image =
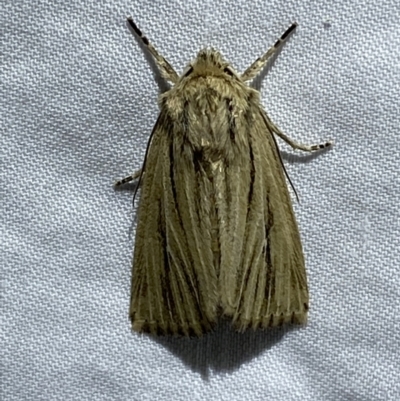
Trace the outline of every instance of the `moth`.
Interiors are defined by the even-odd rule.
[[[139,201],[131,288],[130,313],[133,330],[159,335],[172,334],[199,336],[211,330],[221,317],[229,318],[238,331],[276,326],[286,323],[303,324],[307,319],[309,296],[303,251],[286,181],[287,176],[276,141],[275,134],[294,148],[310,152],[330,146],[331,142],[318,145],[301,145],[288,138],[270,119],[261,104],[259,92],[246,84],[257,75],[295,29],[297,24],[293,23],[272,47],[240,74],[214,49],[202,49],[179,77],[167,60],[162,57],[129,17],[128,24],[153,56],[163,78],[173,85],[159,97],[160,113],[150,137],[142,170],[117,182],[117,187],[137,178],[142,193]]]

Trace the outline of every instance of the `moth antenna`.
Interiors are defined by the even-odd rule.
[[[151,144],[152,139],[154,135],[155,129],[155,128],[159,122],[160,118],[160,115],[151,134],[147,143],[144,159],[144,161],[141,169],[140,169],[134,173],[122,179],[115,182],[114,184],[114,188],[118,187],[134,180],[138,180],[133,196],[133,205],[135,202],[135,200],[139,189],[142,183],[143,175],[145,170],[147,158]]]
[[[249,81],[256,77],[264,67],[269,59],[283,44],[289,36],[297,27],[297,23],[295,21],[284,33],[270,49],[268,49],[266,53],[262,56],[256,59],[244,72],[241,76],[242,81]]]
[[[178,81],[179,77],[178,75],[168,61],[160,54],[158,52],[148,39],[141,31],[133,21],[132,17],[128,17],[127,21],[128,25],[133,32],[138,36],[154,58],[162,76],[164,78],[174,84]]]
[[[133,199],[133,204],[134,204],[138,190],[142,183],[143,175],[144,174],[147,160],[149,151],[153,137],[155,132],[155,128],[156,128],[160,120],[160,116],[159,116],[156,123],[150,136],[147,144],[145,153],[144,160],[142,167],[139,171],[138,180],[138,182],[134,192]]]

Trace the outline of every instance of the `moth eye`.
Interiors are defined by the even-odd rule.
[[[189,75],[193,72],[193,67],[191,66],[189,66],[186,70],[185,72],[184,70],[183,77],[187,77]]]
[[[233,71],[228,67],[225,67],[223,71],[227,74],[233,77],[234,75]]]

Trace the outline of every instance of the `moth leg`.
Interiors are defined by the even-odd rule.
[[[296,22],[291,25],[270,49],[268,49],[266,53],[262,56],[258,58],[253,62],[251,66],[247,68],[241,76],[242,81],[247,81],[251,80],[256,77],[266,64],[269,58],[281,47],[288,37],[297,27],[297,23]]]
[[[141,176],[142,170],[142,168],[134,173],[122,179],[117,181],[114,183],[114,187],[117,187],[125,184],[129,182],[133,181],[137,179]]]
[[[301,144],[296,142],[287,136],[275,126],[272,127],[273,132],[286,142],[294,149],[303,150],[301,151],[311,152],[324,149],[329,147],[333,145],[333,141],[328,141],[324,143],[308,145],[306,144]]]
[[[147,37],[143,35],[141,31],[133,21],[132,17],[130,17],[126,20],[130,27],[138,36],[154,58],[158,67],[163,78],[175,84],[178,80],[180,78],[168,61],[160,54],[158,52],[155,48],[149,41]]]

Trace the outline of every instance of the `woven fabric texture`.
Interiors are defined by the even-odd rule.
[[[0,339],[2,400],[252,400],[311,401],[400,400],[400,209],[399,141],[400,113],[400,9],[398,0],[366,1],[335,0],[328,2],[265,0],[201,1],[72,0],[67,2],[16,0],[3,2],[0,16],[1,50],[0,89],[1,213],[0,217],[1,271]],[[216,47],[241,72],[270,46],[294,20],[300,25],[258,83],[266,110],[283,131],[298,142],[313,143],[333,139],[336,146],[330,151],[311,156],[290,149],[285,143],[280,143],[285,164],[301,200],[295,206],[306,257],[311,299],[309,324],[303,329],[283,329],[236,334],[226,324],[199,340],[148,337],[131,333],[128,317],[132,253],[135,230],[132,190],[113,191],[112,182],[141,167],[147,142],[158,113],[157,96],[166,84],[158,79],[148,54],[127,29],[126,18],[129,14],[179,73],[204,45]]]

